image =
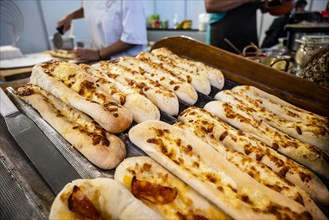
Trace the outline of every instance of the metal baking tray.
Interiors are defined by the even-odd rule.
[[[14,94],[14,90],[11,90],[13,100],[18,108],[34,121],[44,132],[49,139],[54,143],[57,148],[69,162],[79,174],[83,178],[94,178],[102,176],[113,178],[115,170],[103,170],[98,168],[92,164],[72,146],[47,123],[41,117],[37,111],[33,109],[30,105],[20,99]],[[223,90],[230,89],[238,85],[245,84],[255,85],[268,92],[273,91],[278,91],[262,83],[248,80],[242,77],[242,80],[235,74],[226,69],[223,69],[210,63],[210,65],[223,70],[225,77],[225,85]],[[127,153],[126,157],[146,155],[143,151],[133,144],[129,139],[128,135],[129,129],[117,135],[124,141],[126,145]],[[198,99],[194,106],[200,107],[204,107],[204,105],[210,101],[214,100],[214,97],[220,90],[212,86],[211,92],[208,96],[198,92]],[[160,120],[172,124],[178,121],[177,117],[171,116],[163,112],[161,112]],[[177,49],[173,51],[179,55],[188,58],[205,62],[201,59],[199,60],[194,51],[191,52],[192,54],[181,52],[177,53]],[[165,46],[172,50],[173,45],[177,45],[174,39],[174,44],[170,41],[169,43],[163,42],[156,43],[154,48]],[[299,100],[294,98],[293,94],[287,94],[283,91],[279,91],[279,97],[284,98],[288,97],[286,101]],[[179,113],[180,113],[191,105],[189,105],[179,100]],[[328,207],[320,207],[327,216],[329,216]],[[130,126],[132,127],[137,124],[134,123]],[[328,182],[324,181],[328,187]],[[196,51],[200,50],[197,46]],[[269,68],[265,70],[272,69],[273,68]],[[232,77],[226,77],[228,76],[234,76]],[[209,65],[206,61],[205,63]]]

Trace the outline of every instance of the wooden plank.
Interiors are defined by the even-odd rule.
[[[222,70],[226,78],[242,85],[252,85],[281,98],[295,105],[321,115],[329,116],[329,88],[295,76],[275,69],[270,67],[250,60],[243,57],[203,43],[187,37],[182,36],[165,38],[155,43],[151,48],[154,49],[162,47],[166,47],[178,55],[191,59],[200,61],[206,64]]]
[[[26,78],[30,76],[32,71],[32,67],[23,67],[25,68],[21,68],[5,69],[0,69],[0,80],[5,81],[9,81]]]

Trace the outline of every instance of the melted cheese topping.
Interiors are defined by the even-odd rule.
[[[176,66],[188,71],[189,72],[193,72],[194,74],[198,74],[202,75],[206,77],[210,80],[211,85],[220,89],[222,89],[224,84],[223,83],[224,77],[221,71],[219,70],[206,65],[204,63],[198,62],[191,60],[186,59],[178,56],[166,48],[159,48],[161,49],[156,49],[151,51],[152,54],[159,56],[165,57],[165,62],[169,62],[169,61]]]
[[[226,123],[216,116],[207,111],[206,110],[194,107],[190,107],[182,112],[179,117],[179,119],[187,123],[191,123],[192,124],[197,121],[200,121],[202,125],[202,129],[205,133],[210,135],[210,137],[223,143],[226,147],[234,149],[246,155],[251,158],[265,163],[275,171],[281,175],[279,176],[286,177],[287,172],[294,172],[299,175],[301,181],[306,183],[312,179],[313,174],[309,170],[302,166],[286,158],[269,148],[263,143],[257,140],[253,137],[241,131],[237,130]]]
[[[303,122],[307,124],[316,125],[323,127],[329,130],[329,120],[327,117],[321,116],[305,110],[297,107],[288,103],[287,103],[279,98],[274,96],[254,87],[250,86],[239,86],[232,89],[232,90],[240,93],[250,97],[254,99],[268,111],[274,113],[279,114],[283,117],[288,120],[298,121]],[[278,102],[273,100],[271,99],[278,100]]]
[[[95,187],[91,184],[85,183],[77,185],[73,185],[65,192],[60,195],[60,200],[67,208],[66,210],[62,209],[60,214],[58,213],[61,219],[103,219],[112,219],[112,215],[108,212],[102,212],[102,207],[101,192]]]
[[[180,57],[172,52],[166,48],[159,48],[161,49],[152,50],[152,53],[156,55],[166,57],[167,61],[169,61],[170,60],[173,64],[178,66],[179,67],[187,69],[194,72],[199,73],[202,71],[206,71],[213,68],[206,66],[202,63],[201,62],[197,62]]]
[[[231,178],[229,174],[207,165],[193,149],[193,144],[182,139],[167,129],[161,129],[153,127],[154,128],[148,128],[154,132],[153,138],[146,139],[147,143],[152,144],[157,151],[178,165],[180,170],[182,169],[188,172],[199,180],[217,190],[225,200],[227,202],[232,206],[236,208],[240,207],[242,205],[249,209],[262,213],[270,213],[275,215],[279,218],[299,218],[312,219],[311,215],[307,212],[301,213],[300,215],[292,211],[288,208],[279,204],[276,204],[271,201],[270,196],[250,186],[241,186]]]
[[[137,88],[141,90],[146,94],[150,91],[153,93],[161,94],[165,97],[169,97],[174,98],[177,97],[170,91],[161,86],[158,82],[151,80],[147,78],[135,71],[127,67],[117,64],[109,63],[111,62],[102,61],[100,64],[103,70],[108,71],[112,73],[114,72],[117,73],[116,79],[117,79],[121,82],[133,87],[133,88]],[[134,80],[129,80],[129,79],[133,79]]]
[[[298,134],[301,135],[307,132],[312,132],[315,136],[319,136],[328,135],[329,131],[324,126],[319,126],[315,123],[312,124],[308,122],[300,121],[290,121],[287,119],[285,119],[278,115],[269,111],[261,104],[263,102],[260,100],[255,100],[241,92],[235,92],[227,90],[220,93],[224,93],[220,96],[223,97],[226,101],[231,98],[235,102],[248,107],[249,108],[253,108],[255,111],[250,112],[254,115],[263,119],[271,125],[281,130],[283,125],[287,128],[291,128],[295,129]],[[224,97],[227,96],[227,98]]]
[[[255,135],[256,138],[265,142],[269,146],[274,149],[296,160],[302,162],[309,161],[314,162],[318,157],[319,159],[324,158],[324,160],[329,161],[329,158],[324,153],[320,151],[312,145],[302,142],[296,139],[292,138],[284,133],[262,122],[262,120],[257,120],[251,116],[251,112],[256,111],[252,108],[247,107],[240,105],[234,105],[227,102],[222,102],[221,104],[223,107],[225,115],[229,120],[231,122],[239,122],[234,124],[241,129],[249,132]],[[290,149],[294,149],[293,154]],[[254,132],[258,131],[259,133]],[[247,125],[249,126],[242,126]]]
[[[194,74],[187,71],[185,71],[181,68],[174,65],[170,62],[164,62],[155,55],[149,52],[143,52],[139,54],[138,54],[137,58],[140,59],[145,60],[151,63],[160,64],[165,71],[168,71],[179,77],[183,79],[190,84],[198,91],[202,93],[207,95],[209,94],[211,90],[210,83],[207,77],[203,76],[199,74]]]
[[[103,91],[99,90],[96,82],[81,68],[75,64],[64,62],[49,62],[41,65],[43,71],[53,77],[59,80],[74,91],[78,93],[89,101],[93,101],[100,104],[104,106],[106,111],[110,112],[114,117],[118,117],[118,112],[117,114],[118,109],[122,107],[110,99],[108,95],[106,95]],[[100,80],[98,83],[102,82]]]
[[[87,133],[92,139],[94,145],[101,144],[109,147],[110,143],[106,136],[107,131],[100,126],[92,119],[90,117],[74,108],[73,108],[54,96],[37,86],[31,85],[27,85],[29,86],[21,87],[19,91],[22,95],[24,90],[31,91],[26,95],[30,95],[36,93],[42,95],[44,100],[53,107],[53,108],[57,113],[57,117],[64,117],[68,121],[73,124],[73,127],[69,129],[78,129],[83,133]]]
[[[179,92],[187,95],[191,99],[197,101],[197,94],[193,87],[184,80],[179,78],[169,71],[162,68],[161,64],[152,63],[145,59],[138,59],[131,57],[122,57],[118,59],[118,64],[122,65],[129,68],[150,79],[155,81],[166,88],[175,93],[180,98],[185,101],[183,96]]]
[[[127,171],[132,175],[130,176],[125,175],[124,180],[125,184],[129,189],[131,186],[132,178],[135,177],[141,181],[147,181],[154,184],[164,187],[168,187],[177,190],[177,195],[173,201],[169,203],[165,204],[157,204],[152,202],[148,200],[143,199],[142,201],[150,207],[163,215],[169,219],[181,219],[182,216],[185,219],[193,219],[198,216],[204,219],[231,219],[217,208],[205,199],[199,195],[192,189],[186,184],[177,178],[172,175],[157,164],[151,160],[150,161],[142,163],[137,160],[135,164],[131,163],[125,164]]]
[[[190,130],[197,136],[207,143],[219,152],[223,156],[229,161],[236,166],[242,171],[246,173],[262,184],[298,202],[303,205],[304,205],[303,199],[300,194],[298,189],[291,183],[274,172],[268,167],[264,164],[250,158],[241,153],[236,151],[232,149],[227,149],[217,141],[215,137],[212,133],[208,132],[210,128],[214,128],[214,124],[207,121],[203,121],[199,120],[194,121],[190,121],[186,123],[181,122],[174,125],[186,130]]]

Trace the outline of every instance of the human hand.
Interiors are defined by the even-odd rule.
[[[74,50],[74,52],[75,56],[78,61],[96,61],[100,59],[98,52],[94,50],[86,48],[78,48]]]
[[[63,26],[63,33],[68,32],[66,31],[70,30],[73,17],[73,16],[74,15],[70,14],[57,21],[57,27],[59,27]]]

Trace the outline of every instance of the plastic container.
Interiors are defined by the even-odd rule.
[[[201,13],[200,15],[199,13],[198,20],[198,30],[202,32],[206,31],[207,29],[209,19],[209,15],[205,13]]]

